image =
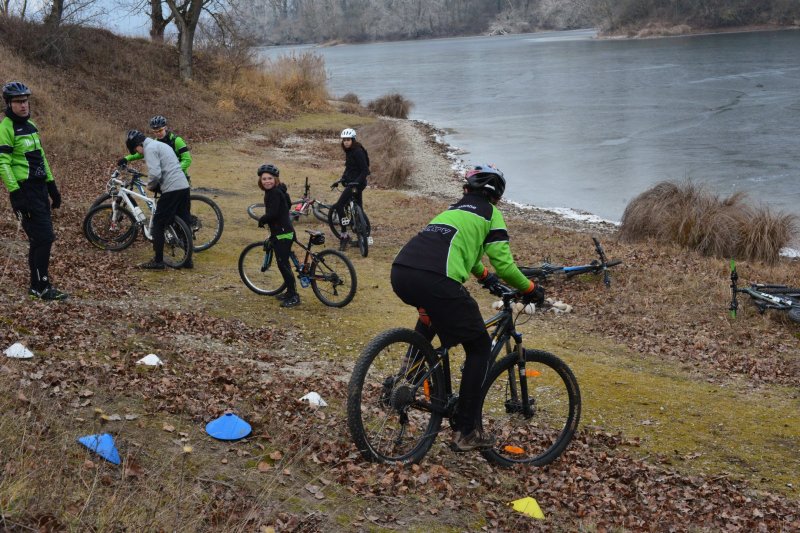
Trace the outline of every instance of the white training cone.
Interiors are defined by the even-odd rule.
[[[492,308],[496,310],[502,309],[503,305],[502,299],[501,301],[497,301],[492,303]]]
[[[136,362],[137,364],[141,364],[149,366],[154,366],[163,365],[163,363],[157,355],[151,353]]]
[[[324,407],[328,405],[321,397],[317,392],[312,391],[299,399],[301,401],[305,401],[312,405]]]
[[[527,304],[522,311],[526,314],[533,315],[535,312],[536,308],[535,304],[531,303]]]
[[[10,358],[25,359],[32,358],[34,354],[23,345],[20,343],[15,343],[5,350],[5,355]]]

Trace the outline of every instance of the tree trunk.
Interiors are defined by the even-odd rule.
[[[166,27],[172,18],[170,17],[166,19],[163,17],[162,4],[161,0],[149,0],[150,6],[150,18],[151,26],[149,34],[152,41],[163,42],[164,38],[164,32]]]
[[[179,31],[178,50],[179,48],[179,71],[181,79],[185,81],[192,79],[193,47],[193,43],[195,32],[203,7],[211,1],[209,0],[187,0],[180,8],[176,5],[175,0],[166,0]]]
[[[51,8],[44,21],[46,25],[47,24],[51,25],[58,26],[62,20],[64,8],[64,0],[52,0]]]

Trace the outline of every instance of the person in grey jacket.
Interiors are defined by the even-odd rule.
[[[140,264],[140,268],[152,270],[164,270],[166,266],[163,261],[164,239],[164,228],[173,222],[176,215],[190,225],[189,205],[190,199],[190,187],[187,179],[174,152],[168,145],[146,137],[143,133],[137,130],[131,130],[127,132],[126,146],[131,154],[136,153],[142,154],[148,169],[149,181],[147,185],[149,190],[160,193],[153,222],[153,239],[154,257],[150,261]],[[190,256],[182,268],[194,268],[190,250]]]

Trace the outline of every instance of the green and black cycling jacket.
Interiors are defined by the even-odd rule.
[[[447,210],[438,215],[419,233],[405,245],[395,259],[393,263],[418,269],[440,273],[463,284],[471,273],[480,278],[485,277],[486,270],[481,260],[484,254],[488,257],[498,276],[518,290],[526,292],[532,289],[533,283],[521,273],[514,261],[510,250],[508,231],[501,212],[480,193],[467,193]]]
[[[169,130],[163,139],[155,139],[166,144],[172,148],[179,160],[181,168],[184,173],[188,173],[188,169],[192,162],[192,157],[188,146],[183,138],[170,131]],[[125,158],[128,162],[144,158],[142,154],[137,153],[125,156]]]
[[[9,192],[13,192],[19,189],[21,182],[30,179],[48,182],[54,180],[42,147],[37,127],[29,120],[22,122],[15,122],[6,116],[0,123],[0,177]]]

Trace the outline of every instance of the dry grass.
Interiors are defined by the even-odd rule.
[[[326,75],[323,58],[312,53],[304,53],[296,55],[282,56],[265,64],[265,73],[274,79],[282,98],[290,105],[294,107],[300,107],[308,111],[322,111],[328,108],[327,101],[329,97],[326,87]]]
[[[351,104],[360,105],[361,103],[360,99],[359,98],[355,93],[349,92],[348,92],[339,99],[340,101]]]
[[[367,108],[371,111],[379,115],[397,118],[406,119],[410,110],[413,106],[413,103],[397,93],[393,93],[378,98],[368,103]]]
[[[773,263],[778,260],[780,250],[790,243],[796,230],[796,218],[791,215],[773,213],[766,207],[755,207],[749,204],[745,193],[737,193],[725,199],[720,199],[701,186],[688,181],[682,183],[662,182],[641,194],[629,203],[623,215],[620,233],[621,239],[633,242],[653,238],[663,242],[673,242],[687,248],[695,250],[704,255],[724,258],[729,257]]]
[[[388,188],[405,188],[412,169],[412,162],[408,155],[410,148],[405,140],[399,133],[397,128],[393,123],[385,121],[377,121],[360,128],[359,136],[369,151],[371,167],[370,185]]]

